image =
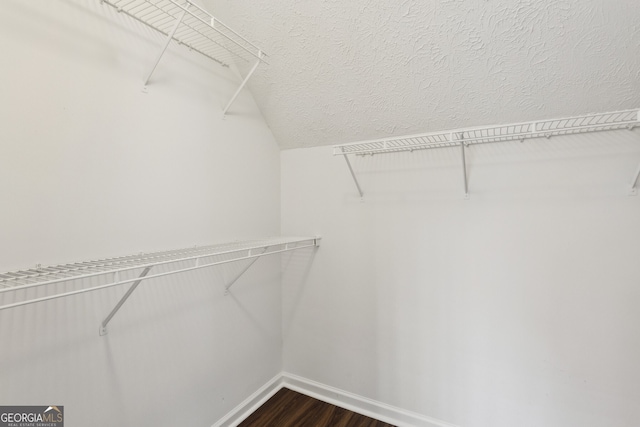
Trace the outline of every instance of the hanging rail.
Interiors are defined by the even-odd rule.
[[[108,276],[104,283],[70,291],[60,291],[55,288],[51,294],[40,297],[33,297],[0,306],[0,311],[26,305],[132,283],[132,285],[110,313],[100,325],[100,335],[106,334],[106,326],[127,299],[142,281],[150,279],[243,260],[249,260],[250,264],[224,288],[226,292],[253,263],[261,257],[306,248],[319,246],[320,237],[300,237],[296,238],[277,238],[266,240],[239,242],[136,255],[108,259],[45,267],[37,266],[36,268],[22,271],[0,273],[0,294],[78,280]],[[136,270],[143,270],[138,276],[122,280],[121,276],[126,272],[132,274]],[[152,268],[164,265],[164,271],[149,275]]]
[[[631,130],[635,127],[640,126],[640,109],[594,114],[556,119],[534,121],[520,123],[453,130],[388,138],[337,145],[333,146],[333,154],[337,156],[344,156],[361,197],[364,195],[347,155],[369,155],[439,148],[461,147],[462,157],[465,197],[468,198],[466,168],[465,147],[478,144],[513,141],[523,141],[527,139],[579,134],[586,133],[627,129]],[[630,194],[637,194],[637,182],[640,175],[640,165],[631,185]]]
[[[237,61],[249,63],[255,61],[254,65],[224,109],[225,114],[239,93],[260,63],[267,63],[265,53],[254,44],[227,26],[208,12],[189,0],[100,0],[101,4],[106,4],[166,36],[166,40],[144,82],[145,88],[168,46],[172,40],[193,50],[226,67],[232,62]]]

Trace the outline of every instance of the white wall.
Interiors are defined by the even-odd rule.
[[[158,68],[145,95],[141,84],[164,38],[96,0],[8,0],[0,2],[0,48],[3,64],[0,68],[0,271],[92,259],[205,244],[232,239],[279,235],[279,150],[250,95],[243,91],[225,120],[221,109],[240,83],[234,72],[183,48],[171,46]],[[65,404],[68,426],[209,426],[281,370],[281,301],[279,260],[262,259],[234,287],[233,296],[223,297],[224,285],[243,265],[233,265],[155,280],[142,285],[112,321],[109,336],[98,337],[98,325],[126,289],[114,289],[0,312],[0,404]],[[3,295],[2,304],[22,295]]]
[[[360,157],[353,160],[366,197],[361,203],[343,158],[332,157],[330,147],[282,151],[282,230],[283,234],[318,233],[324,238],[303,284],[284,275],[283,301],[284,371],[464,427],[499,427],[636,426],[640,417],[640,309],[640,264],[637,250],[640,239],[640,198],[627,196],[628,186],[640,160],[640,133],[623,132],[473,147],[468,152],[471,200],[463,200],[459,149],[449,149]]]

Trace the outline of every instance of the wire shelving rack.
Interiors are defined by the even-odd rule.
[[[320,237],[280,237],[269,239],[235,242],[174,250],[148,253],[61,265],[42,267],[12,272],[0,273],[0,294],[35,288],[46,287],[51,290],[46,296],[34,296],[23,298],[16,302],[0,305],[0,311],[22,306],[128,284],[132,284],[127,292],[101,324],[100,331],[101,335],[106,334],[106,326],[125,301],[142,281],[165,276],[244,260],[250,261],[237,276],[225,285],[226,294],[233,284],[261,257],[307,248],[319,247]],[[94,278],[100,277],[99,283],[89,280],[90,284],[79,289],[67,290],[51,285]],[[150,273],[152,269],[159,266],[163,267],[161,272]]]
[[[527,139],[559,136],[627,129],[631,130],[640,125],[640,109],[634,109],[613,112],[593,114],[563,118],[500,125],[458,129],[439,132],[427,133],[372,140],[333,146],[333,155],[342,155],[345,159],[360,196],[363,197],[363,192],[348,157],[355,154],[360,156],[429,149],[457,147],[461,149],[465,195],[468,199],[468,187],[466,173],[466,165],[465,148],[472,145],[489,143],[513,141],[523,141]],[[637,183],[640,173],[640,165],[631,183],[630,194],[637,195]]]
[[[202,8],[189,0],[100,0],[101,3],[111,6],[119,12],[136,20],[166,36],[166,40],[153,65],[145,80],[145,88],[168,46],[172,40],[193,50],[226,67],[231,63],[239,61],[249,63],[256,61],[232,98],[223,110],[225,114],[241,90],[245,85],[260,63],[266,63],[266,54],[258,47]]]

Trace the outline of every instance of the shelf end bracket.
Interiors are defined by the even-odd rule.
[[[135,281],[125,294],[116,305],[109,314],[102,322],[100,326],[99,333],[100,336],[103,336],[107,334],[107,325],[126,301],[131,295],[142,281],[144,277],[148,274],[152,267],[146,267],[139,276],[139,280]]]
[[[639,164],[636,172],[633,179],[632,178],[631,186],[629,192],[629,196],[634,196],[638,195],[638,181],[640,177],[640,164]]]
[[[188,5],[184,8],[174,24],[171,30],[167,35],[166,41],[158,55],[154,64],[152,68],[146,78],[144,84],[145,88],[158,65],[161,59],[169,45],[175,34],[187,11],[188,6]]]
[[[466,163],[465,143],[461,141],[460,145],[461,147],[462,169],[463,173],[464,193],[464,198],[469,200],[468,181]]]
[[[253,256],[253,258],[250,262],[240,273],[236,275],[236,277],[227,284],[225,288],[225,295],[228,295],[229,293],[230,288],[239,280],[241,276],[243,276],[260,257],[265,254],[265,253],[269,248],[268,246],[264,248],[260,254],[252,255],[250,250],[248,255],[249,257]]]
[[[640,177],[640,164],[639,164],[634,176],[633,177],[629,190],[629,196],[634,196],[638,195],[638,181]],[[638,110],[638,122],[640,122],[640,110]]]
[[[347,164],[349,170],[356,186],[358,192],[360,196],[360,198],[363,198],[364,194],[363,193],[352,166],[347,154],[346,153],[345,154],[343,148],[342,150],[342,154]]]
[[[225,107],[223,111],[223,115],[225,115],[237,97],[259,65],[262,61],[263,54],[260,50],[258,53],[258,58],[256,62],[253,66],[236,91]]]

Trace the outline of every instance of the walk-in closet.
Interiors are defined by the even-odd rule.
[[[0,5],[0,329],[0,426],[67,427],[322,427],[345,426],[452,427],[636,427],[640,425],[640,41],[640,3],[632,0],[533,1],[523,0],[410,1],[190,0],[1,0]]]

